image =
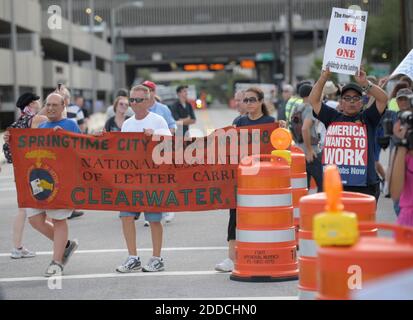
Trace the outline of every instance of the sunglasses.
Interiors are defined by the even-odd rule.
[[[141,98],[129,98],[130,103],[135,103],[133,102],[140,103],[146,100],[147,99]]]
[[[343,100],[347,102],[357,102],[361,101],[362,97],[358,96],[346,96],[342,97]]]
[[[251,103],[255,103],[259,100],[255,97],[249,97],[251,98],[247,98],[243,99],[243,103],[247,104]]]

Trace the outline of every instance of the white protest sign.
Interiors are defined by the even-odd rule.
[[[333,8],[327,38],[324,55],[323,68],[329,67],[330,71],[338,73],[355,75],[358,71],[360,67],[362,58],[365,35],[367,23],[367,12],[363,11],[349,9]]]
[[[413,80],[413,48],[409,53],[403,60],[395,70],[390,77],[391,78],[393,78],[395,76],[402,74],[407,76],[411,79]]]

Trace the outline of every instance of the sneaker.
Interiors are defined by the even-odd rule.
[[[54,261],[51,261],[44,274],[45,277],[58,276],[62,276],[63,274],[63,265]]]
[[[147,227],[151,224],[149,222],[145,220],[144,225],[146,227]]]
[[[84,215],[84,212],[82,211],[73,211],[70,217],[67,218],[70,219],[71,219],[79,217]]]
[[[234,264],[232,260],[228,258],[227,258],[220,263],[215,266],[215,270],[221,272],[232,272],[234,268]]]
[[[77,248],[78,248],[79,244],[77,239],[73,239],[75,240],[68,240],[69,242],[69,246],[65,248],[65,249],[62,261],[63,266],[65,266],[67,263],[72,254],[74,253]]]
[[[133,257],[128,257],[124,264],[116,268],[116,271],[120,273],[127,273],[136,272],[140,270],[141,270],[141,263],[139,257],[138,259]]]
[[[174,218],[175,217],[175,213],[173,212],[166,212],[168,213],[164,213],[164,219],[166,223],[170,223]]]
[[[164,271],[164,262],[163,258],[155,257],[151,257],[148,263],[142,269],[142,271],[147,272],[155,272]]]
[[[20,248],[21,249],[14,248],[11,253],[11,257],[12,259],[29,258],[35,257],[36,255],[35,253],[30,251],[24,247]]]

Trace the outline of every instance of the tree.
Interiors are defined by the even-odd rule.
[[[368,17],[368,19],[364,50],[364,54],[370,63],[373,62],[391,63],[392,67],[396,67],[403,58],[400,48],[401,18],[400,7],[400,0],[387,0],[383,2],[382,14]]]
[[[314,79],[312,80],[317,81],[319,78],[321,73],[323,60],[319,58],[315,58],[313,64],[311,67],[310,72],[308,76],[309,79]],[[338,83],[337,73],[332,73],[330,79],[332,81],[335,83]]]

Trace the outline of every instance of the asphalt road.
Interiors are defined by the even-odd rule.
[[[85,216],[69,221],[70,238],[79,238],[80,246],[66,267],[60,288],[60,283],[52,283],[42,276],[51,258],[52,243],[35,231],[27,223],[24,235],[24,245],[38,253],[35,258],[15,260],[10,258],[10,251],[12,247],[11,234],[13,219],[17,211],[16,193],[13,178],[13,169],[11,165],[3,165],[0,175],[0,299],[7,299],[230,299],[298,299],[297,281],[257,283],[237,282],[229,279],[229,275],[213,271],[215,264],[225,258],[227,253],[226,233],[228,218],[228,210],[219,210],[203,212],[188,212],[178,213],[172,222],[164,225],[164,245],[163,254],[166,270],[159,273],[137,273],[122,275],[115,272],[115,268],[125,260],[127,255],[117,212],[86,211]],[[236,111],[224,109],[197,110],[198,128],[208,130],[228,125],[236,115]],[[137,220],[138,246],[143,264],[151,257],[150,230]],[[377,221],[395,222],[395,217],[390,199],[381,197],[377,213]]]

